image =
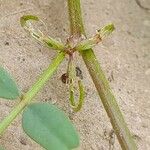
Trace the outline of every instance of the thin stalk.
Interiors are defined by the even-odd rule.
[[[108,116],[110,119],[112,125],[116,134],[120,144],[123,150],[137,150],[137,147],[135,143],[129,130],[125,121],[115,98],[113,94],[109,85],[109,83],[104,74],[99,63],[96,58],[92,49],[88,49],[90,50],[82,51],[80,52],[85,63],[87,67],[93,81],[100,97]],[[83,25],[81,11],[80,4],[80,0],[68,0],[68,4],[71,29],[71,33],[74,37],[77,33],[80,37],[82,34],[86,36],[85,33]]]
[[[10,113],[0,124],[0,135],[2,135],[2,134],[10,124],[16,117],[25,107],[26,106],[31,102],[33,98],[40,90],[45,84],[52,75],[56,70],[60,64],[64,59],[65,58],[65,54],[66,53],[62,52],[57,55],[57,56],[52,62],[49,66],[43,73],[31,88],[23,97],[22,99],[18,104]]]

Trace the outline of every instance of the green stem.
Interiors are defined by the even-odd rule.
[[[0,124],[0,136],[3,133],[10,124],[16,117],[25,107],[26,106],[31,102],[33,98],[40,90],[45,84],[52,75],[56,70],[60,64],[64,59],[65,58],[65,54],[66,53],[62,52],[57,55],[57,56],[52,62],[49,66],[43,73],[36,82],[23,97],[21,101],[19,103],[10,113]]]
[[[112,125],[116,134],[120,144],[123,150],[137,150],[137,147],[127,126],[119,107],[115,98],[110,88],[108,81],[105,76],[96,58],[92,49],[88,49],[90,50],[82,51],[80,52],[87,67],[92,78],[99,95],[106,111],[110,119]],[[71,31],[72,35],[75,35],[77,33],[81,36],[82,34],[86,36],[85,33],[84,29],[81,15],[80,0],[68,0],[69,13],[70,19]]]
[[[71,35],[80,35],[81,33],[85,34],[84,29],[84,25],[83,27],[81,12],[80,5],[80,1],[78,0],[68,0],[68,4],[69,8],[68,6],[69,11],[70,23]],[[74,6],[76,7],[74,10]]]

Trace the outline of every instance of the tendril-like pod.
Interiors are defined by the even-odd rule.
[[[84,92],[84,88],[81,80],[78,81],[79,93],[79,98],[77,102],[75,101],[74,96],[74,91],[72,90],[70,90],[70,102],[72,109],[76,112],[80,111],[81,107],[82,108],[84,101],[85,93]]]
[[[100,42],[110,34],[114,31],[115,28],[113,24],[109,24],[107,25],[102,28],[98,30],[97,30],[96,34],[92,37],[88,39],[83,40],[76,45],[75,49],[78,51],[86,50],[92,48]]]
[[[82,108],[84,101],[85,94],[84,92],[84,88],[82,82],[82,81],[77,79],[76,75],[76,71],[75,66],[73,62],[73,56],[71,56],[73,55],[69,56],[68,68],[67,73],[69,77],[68,81],[69,80],[68,84],[69,82],[69,92],[70,96],[69,101],[70,99],[70,104],[73,110],[76,112],[80,111],[81,107]],[[79,97],[80,98],[76,101],[74,97],[75,97],[74,95],[75,91],[74,93],[75,90],[74,85],[76,80],[78,80],[77,82],[78,82]]]
[[[61,42],[54,39],[50,37],[45,36],[40,30],[34,28],[31,22],[32,21],[39,21],[43,23],[41,24],[44,24],[43,21],[41,21],[37,16],[29,15],[25,15],[27,16],[22,16],[20,19],[21,26],[27,31],[29,32],[31,36],[35,38],[37,40],[45,44],[50,48],[57,50],[63,51],[65,49],[65,45]]]

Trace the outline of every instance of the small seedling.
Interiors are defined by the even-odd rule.
[[[101,69],[91,48],[92,48],[99,43],[110,34],[114,31],[114,25],[110,24],[98,30],[94,36],[90,38],[86,37],[81,17],[80,0],[68,0],[69,13],[70,17],[71,29],[71,35],[66,41],[66,43],[63,43],[49,36],[43,34],[39,29],[35,28],[33,24],[36,22],[41,21],[37,16],[28,15],[21,17],[20,22],[22,27],[34,38],[47,46],[51,49],[56,50],[57,56],[53,60],[49,66],[41,75],[34,85],[29,89],[27,93],[23,94],[18,88],[15,83],[11,78],[9,74],[2,68],[0,68],[0,97],[3,98],[12,100],[19,99],[19,102],[12,111],[0,124],[0,136],[16,117],[18,115],[23,111],[22,118],[22,126],[26,134],[39,144],[44,148],[48,150],[71,150],[75,148],[79,147],[79,138],[77,133],[75,129],[69,120],[64,113],[55,106],[49,103],[31,103],[33,98],[41,89],[53,74],[64,59],[66,57],[68,57],[68,65],[65,73],[61,77],[62,82],[69,85],[69,99],[70,105],[73,111],[76,112],[80,111],[84,103],[84,99],[85,95],[84,87],[82,81],[84,75],[79,67],[75,65],[74,58],[74,54],[78,52],[81,54],[88,69],[99,94],[113,126],[122,148],[127,150],[129,149],[136,150],[136,146],[133,141],[131,137],[130,133],[125,123],[119,108],[113,95],[110,89],[108,82],[103,73]],[[75,86],[78,85],[78,90],[79,96],[78,100],[75,100],[75,92],[77,92]]]

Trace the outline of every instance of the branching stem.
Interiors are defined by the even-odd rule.
[[[11,123],[16,117],[25,107],[27,105],[33,100],[33,98],[45,84],[52,75],[56,70],[60,64],[64,59],[65,58],[65,54],[66,53],[62,52],[57,55],[57,56],[52,62],[49,66],[43,73],[27,93],[23,96],[21,101],[18,104],[10,113],[0,124],[0,135],[2,135],[2,134]]]
[[[123,150],[137,150],[137,147],[126,124],[122,114],[115,98],[112,92],[107,79],[106,78],[96,58],[92,49],[87,49],[84,51],[85,50],[81,51],[80,52],[87,67],[92,78],[99,95],[106,111],[110,119],[111,123],[118,138],[120,144]],[[22,98],[22,99],[19,103],[10,113],[0,124],[0,135],[1,135],[16,117],[25,107],[27,105],[31,102],[33,98],[39,91],[44,85],[64,59],[65,55],[65,52],[60,52],[57,56],[52,62],[49,66],[48,69],[43,72],[43,73],[37,81],[31,88]],[[85,38],[86,37],[82,20],[80,4],[80,0],[68,0],[68,3],[70,22],[71,35],[74,39],[81,38],[83,34]],[[64,48],[65,48],[63,44],[58,42],[51,38],[43,40],[42,41],[49,45],[49,47],[60,50],[64,50]],[[33,16],[29,16],[24,18],[23,17],[22,23],[24,24],[29,18],[33,20],[38,20],[39,19]],[[80,87],[81,95],[80,100],[83,98],[82,87],[81,83],[79,89]],[[109,31],[113,30],[108,25],[107,30]],[[107,32],[103,32],[103,36],[107,35]],[[81,48],[85,46],[84,42],[83,45],[79,45],[80,47]],[[77,105],[79,106],[77,110],[81,108],[81,105]],[[39,39],[40,38],[37,34],[37,38]],[[89,43],[90,44],[91,40]]]
[[[102,102],[107,113],[110,119],[112,125],[116,134],[120,144],[123,150],[137,150],[137,147],[134,141],[125,121],[115,98],[112,92],[107,79],[106,78],[96,58],[92,49],[88,49],[88,50],[80,52],[85,63],[93,80],[94,83]],[[80,0],[68,0],[68,4],[71,30],[71,34],[74,36],[79,35],[77,36],[82,36],[82,34],[86,36],[85,33],[84,29],[81,15]]]

